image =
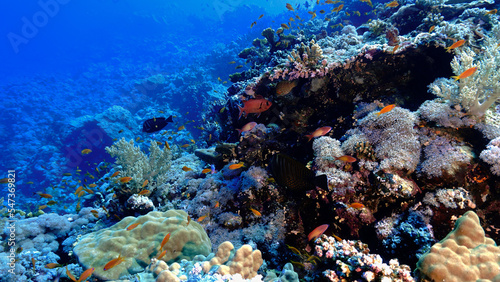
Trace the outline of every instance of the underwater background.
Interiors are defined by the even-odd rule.
[[[13,2],[1,10],[0,83],[0,168],[1,212],[0,281],[480,281],[500,281],[500,160],[500,36],[498,0],[395,0],[391,1],[289,0],[138,1],[134,0],[43,0]]]

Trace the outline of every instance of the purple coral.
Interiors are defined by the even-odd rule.
[[[429,177],[440,177],[444,174],[445,175],[453,176],[462,169],[466,168],[473,158],[470,148],[465,146],[459,146],[459,144],[453,144],[449,139],[439,136],[430,140],[424,149],[425,159],[421,164],[421,171]]]
[[[490,169],[492,173],[498,176],[500,176],[500,137],[497,137],[489,142],[486,149],[481,152],[480,156],[481,160],[482,160],[490,165]]]

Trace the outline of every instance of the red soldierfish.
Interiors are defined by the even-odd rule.
[[[246,124],[240,129],[236,129],[239,133],[240,136],[241,134],[241,133],[249,131],[253,129],[257,124],[256,122],[250,122]]]
[[[304,135],[308,138],[308,142],[312,139],[318,137],[323,136],[330,132],[332,128],[333,127],[327,126],[316,129],[313,133],[312,133],[309,135]]]
[[[239,118],[240,118],[244,111],[246,118],[249,113],[256,113],[259,115],[258,116],[263,112],[267,110],[271,107],[272,103],[261,96],[257,96],[255,99],[251,99],[246,101],[243,101],[244,106],[242,107],[238,106],[239,110]]]

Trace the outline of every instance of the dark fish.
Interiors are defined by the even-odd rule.
[[[281,186],[284,186],[293,191],[305,191],[314,189],[317,186],[327,191],[328,187],[327,175],[322,175],[316,176],[314,172],[310,170],[304,165],[296,160],[287,155],[280,153],[272,156],[269,166],[276,182]]]
[[[146,120],[143,124],[143,128],[142,131],[145,132],[150,133],[159,131],[163,129],[168,123],[173,122],[172,117],[171,115],[170,117],[166,118],[162,117],[158,118],[154,118]]]

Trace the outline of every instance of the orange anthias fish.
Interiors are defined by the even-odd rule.
[[[150,194],[150,190],[145,189],[141,191],[138,193],[139,196],[148,194],[149,192]]]
[[[455,76],[450,77],[455,79],[455,81],[456,81],[460,79],[466,78],[472,75],[477,71],[478,67],[472,67],[459,74],[461,75]]]
[[[78,282],[82,282],[88,279],[93,273],[95,269],[94,268],[90,268],[85,271],[84,271],[80,277],[77,281]]]
[[[162,250],[165,244],[169,241],[171,234],[172,233],[168,233],[164,238],[161,243],[160,248],[160,250]]]
[[[239,169],[240,168],[245,166],[244,162],[240,162],[240,163],[230,165],[229,168],[231,170]]]
[[[40,192],[36,192],[36,195],[37,193],[40,197],[45,198],[53,198],[53,197],[52,195]]]
[[[106,264],[103,269],[105,271],[106,271],[118,265],[124,261],[124,259],[125,258],[121,257],[121,253],[118,258],[113,259]]]
[[[130,231],[137,227],[140,223],[135,223],[130,225],[125,229],[128,231]]]
[[[79,186],[75,192],[74,193],[76,196],[78,194],[84,189],[83,186]]]
[[[201,222],[210,215],[208,213],[202,216],[197,219],[197,222]]]
[[[111,176],[112,178],[118,176],[118,175],[120,172],[121,171],[118,171],[114,172]]]
[[[392,52],[391,50],[391,54],[392,54],[396,53],[394,52],[401,46],[398,44],[394,46]]]
[[[250,122],[246,124],[240,129],[236,129],[239,133],[240,136],[241,134],[241,133],[249,131],[253,129],[257,124],[256,122]]]
[[[373,5],[371,1],[372,0],[360,0],[361,2],[365,2],[366,3],[371,7],[373,7]]]
[[[485,14],[485,15],[489,15],[496,14],[498,10],[497,9],[493,9],[491,10],[486,13]]]
[[[123,177],[118,180],[122,183],[128,183],[131,179],[132,181],[132,177]]]
[[[399,6],[399,3],[395,0],[391,2],[386,4],[385,7],[395,7]]]
[[[336,157],[336,160],[338,160],[349,163],[356,162],[357,160],[357,159],[351,156],[345,155],[344,156],[338,157]]]
[[[286,8],[291,11],[294,11],[294,9],[291,4],[287,3],[286,4]]]
[[[360,209],[366,207],[362,204],[357,202],[353,203],[352,203],[347,206],[355,209]]]
[[[182,170],[186,172],[189,171],[193,170],[192,169],[186,166],[183,166]]]
[[[255,99],[251,99],[246,101],[243,101],[243,107],[238,106],[239,110],[239,119],[244,112],[245,114],[245,119],[249,113],[256,113],[259,117],[262,112],[266,111],[271,107],[272,103],[261,96],[257,96]]]
[[[377,116],[381,116],[380,115],[391,111],[395,106],[395,104],[391,104],[391,105],[386,106],[377,113]]]
[[[250,208],[250,211],[257,217],[261,217],[262,215],[259,211],[253,208]]]
[[[76,279],[68,269],[66,265],[66,274],[71,280],[75,282],[77,281]]]
[[[46,268],[51,269],[58,267],[62,266],[60,265],[62,264],[54,263],[49,263],[45,265]]]
[[[342,4],[337,7],[333,9],[332,8],[332,12],[339,12],[344,6],[344,4]]]
[[[463,39],[461,40],[459,40],[454,43],[450,46],[445,49],[448,50],[448,51],[459,47],[463,45],[465,42],[465,40]]]
[[[143,189],[147,184],[148,186],[149,180],[146,179],[143,183],[142,186]]]
[[[315,131],[308,135],[304,135],[308,138],[308,142],[312,140],[311,139],[318,137],[323,136],[330,132],[332,128],[333,127],[327,126],[316,129]]]
[[[328,224],[324,224],[317,227],[311,232],[309,233],[308,237],[308,241],[312,241],[310,240],[315,239],[322,235],[327,229],[329,226]]]
[[[162,257],[166,255],[167,250],[165,250],[159,254],[156,258],[156,259],[160,260]]]

